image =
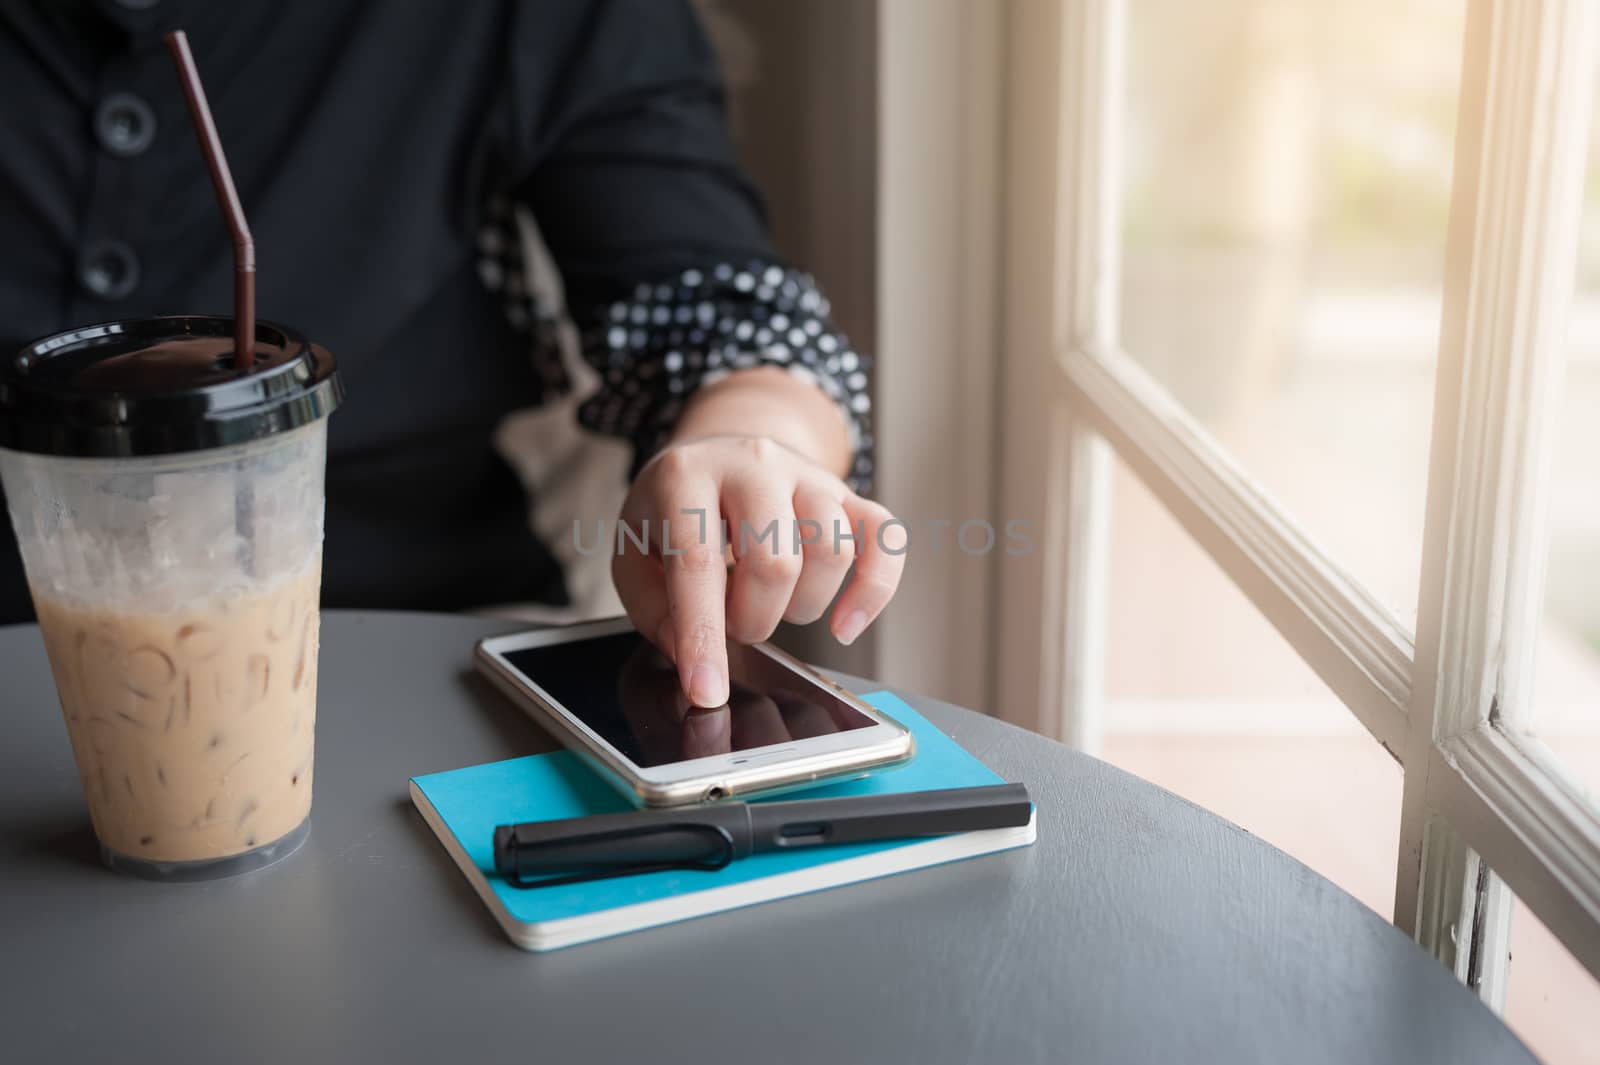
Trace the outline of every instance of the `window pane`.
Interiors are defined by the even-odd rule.
[[[1532,732],[1553,749],[1572,779],[1600,806],[1600,418],[1595,417],[1600,408],[1600,120],[1591,124],[1588,170],[1580,235],[1577,284],[1568,332],[1566,370],[1558,404],[1548,515],[1550,540],[1543,615],[1540,626],[1532,704],[1523,710],[1518,726]]]
[[[1504,1014],[1506,1023],[1546,1065],[1591,1065],[1600,1060],[1600,1043],[1595,1020],[1600,1014],[1600,983],[1573,957],[1547,927],[1518,898],[1513,905],[1508,982]]]
[[[1172,391],[1313,536],[1408,624],[1415,625],[1429,439],[1464,11],[1464,0],[1132,0],[1129,13],[1122,317],[1122,345]]]
[[[1297,858],[1388,918],[1392,915],[1402,791],[1401,769],[1126,467],[1118,463],[1113,476],[1105,683],[1103,758],[1219,814]]]

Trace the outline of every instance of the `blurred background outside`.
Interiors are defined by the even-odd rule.
[[[1162,381],[1313,538],[1413,630],[1415,626],[1465,4],[1460,0],[1207,0],[1134,0],[1129,7],[1123,245],[1122,338],[1125,349]],[[1392,910],[1401,789],[1400,769],[1126,469],[1118,465],[1113,484],[1105,758],[1213,809],[1301,858],[1387,916]],[[1600,788],[1600,339],[1600,136],[1593,136],[1578,281],[1551,494],[1552,541],[1538,659],[1534,729],[1593,796]],[[1600,1040],[1580,1020],[1600,1012],[1600,987],[1520,905],[1514,919],[1507,1020],[1550,1063],[1600,1062]]]

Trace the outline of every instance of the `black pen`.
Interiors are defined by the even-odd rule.
[[[1002,785],[763,803],[730,802],[671,810],[644,810],[496,827],[494,838],[495,869],[504,878],[527,887],[674,868],[715,869],[752,854],[824,845],[932,836],[1027,825],[1031,817],[1031,802],[1023,784]]]

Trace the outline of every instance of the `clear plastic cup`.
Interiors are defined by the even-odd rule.
[[[282,327],[261,323],[256,364],[246,371],[232,368],[229,319],[189,317],[114,323],[38,341],[7,366],[0,392],[0,473],[90,815],[106,864],[141,876],[187,879],[228,875],[265,865],[291,852],[306,835],[312,795],[326,420],[342,395],[330,355]]]

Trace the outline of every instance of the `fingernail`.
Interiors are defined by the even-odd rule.
[[[860,635],[867,625],[868,621],[867,616],[864,611],[858,609],[847,614],[839,624],[834,634],[841,644],[849,645]]]
[[[661,624],[657,631],[656,642],[657,648],[669,657],[676,657],[675,631],[672,623],[669,618]]]
[[[721,672],[706,664],[697,664],[691,673],[689,694],[697,706],[712,708],[721,706],[728,702],[728,682]]]

